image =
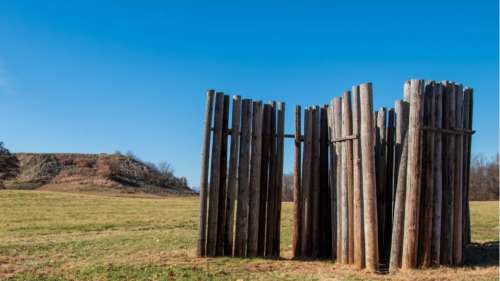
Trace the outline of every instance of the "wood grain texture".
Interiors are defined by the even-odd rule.
[[[258,251],[259,223],[260,213],[259,215],[260,208],[261,178],[260,180],[261,168],[262,135],[262,123],[263,111],[262,102],[259,101],[253,102],[252,127],[251,160],[250,158],[250,184],[249,209],[247,257],[253,257],[257,256]]]
[[[432,224],[431,261],[431,265],[440,265],[441,239],[442,209],[443,199],[443,148],[442,146],[443,134],[434,134],[434,141],[433,160],[432,164],[434,179],[433,186],[434,184],[433,213]],[[442,128],[443,124],[443,89],[442,84],[438,83],[434,85],[433,93],[434,95],[434,117],[432,126],[435,128]]]
[[[214,127],[211,164],[210,175],[209,201],[208,206],[207,242],[206,249],[206,256],[216,256],[217,241],[218,221],[219,194],[220,182],[221,154],[221,149],[223,133],[223,124],[224,102],[224,93],[216,93],[214,121]]]
[[[214,90],[208,90],[206,99],[205,110],[204,123],[202,148],[201,159],[200,190],[200,203],[199,224],[199,228],[197,250],[197,256],[201,257],[205,256],[206,250],[207,213],[208,185],[209,160],[210,156],[209,152],[210,148],[210,140],[213,109]]]
[[[353,186],[354,208],[353,212],[354,228],[354,263],[357,269],[361,269],[365,267],[365,248],[364,233],[363,210],[362,162],[361,153],[360,138],[359,140],[361,123],[359,92],[359,86],[352,86],[352,133],[359,137],[353,140]]]
[[[374,147],[374,131],[373,108],[373,104],[372,87],[371,83],[360,84],[361,133],[361,156],[363,160],[362,170],[363,176],[363,189],[364,193],[363,202],[364,216],[365,236],[366,266],[367,270],[373,272],[378,270],[379,263],[378,242],[377,210],[376,193],[375,162],[373,149]]]
[[[230,104],[228,95],[224,95],[223,123],[222,124],[222,137],[220,151],[221,149],[220,158],[221,156],[220,165],[220,175],[218,208],[217,229],[217,235],[216,256],[224,256],[224,245],[226,224],[226,215],[227,193],[227,158],[228,154],[227,150],[228,142],[228,134],[229,112],[229,108]]]
[[[251,139],[252,101],[248,99],[242,99],[241,129],[238,173],[238,185],[236,217],[236,221],[234,249],[234,256],[245,257],[247,252],[248,223],[249,201],[249,182],[250,148]]]
[[[301,238],[300,236],[303,223],[302,221],[301,186],[301,106],[297,105],[295,109],[295,127],[294,150],[294,181],[293,185],[294,215],[294,220],[292,236],[292,251],[293,257],[300,257],[301,242]]]
[[[400,100],[395,102],[396,126],[396,134],[395,132],[397,162],[396,169],[397,169],[395,177],[396,178],[394,200],[394,208],[393,223],[391,239],[391,245],[389,263],[389,269],[392,273],[401,267],[402,246],[403,238],[404,217],[405,211],[406,193],[408,146],[406,137],[408,125],[409,113],[409,103]]]
[[[423,104],[424,84],[424,80],[411,80],[410,101],[410,109],[408,135],[408,158],[407,185],[405,214],[403,244],[402,265],[402,269],[409,269],[416,268],[417,264],[417,260],[419,216],[420,192],[422,173],[422,162],[421,151],[423,111]]]

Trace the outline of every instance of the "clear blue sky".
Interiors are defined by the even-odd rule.
[[[285,101],[287,105],[287,131],[292,133],[294,105],[324,104],[354,84],[373,81],[376,106],[392,106],[394,101],[402,96],[403,81],[412,78],[458,81],[475,89],[475,97],[473,154],[493,155],[498,152],[498,40],[498,0],[460,1],[182,1],[0,1],[0,139],[14,152],[97,152],[132,151],[145,160],[157,163],[166,160],[173,165],[177,174],[188,178],[190,184],[198,185],[203,107],[206,89],[213,88],[257,99]],[[285,171],[291,170],[292,149],[287,145]]]

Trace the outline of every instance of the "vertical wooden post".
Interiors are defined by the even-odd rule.
[[[283,102],[279,102],[278,105],[277,128],[277,159],[276,192],[276,214],[275,216],[276,220],[275,224],[276,224],[274,239],[274,248],[273,255],[278,258],[280,254],[281,212],[281,208],[283,179],[283,168],[284,146],[284,125],[285,105]]]
[[[336,174],[336,166],[338,161],[336,158],[335,143],[333,142],[335,139],[335,129],[333,103],[333,99],[330,105],[327,110],[328,114],[329,139],[328,137],[329,145],[329,186],[330,190],[331,224],[332,231],[331,234],[331,256],[332,260],[336,260],[337,256],[337,197]]]
[[[327,113],[328,109],[328,105],[323,105],[320,110],[321,114],[320,131],[320,184],[320,249],[320,257],[325,258],[331,258],[332,255],[331,250],[331,234],[332,230],[331,217],[331,196],[329,186],[329,174],[328,170],[329,160],[329,141],[328,118]]]
[[[261,167],[262,131],[262,115],[263,111],[261,101],[253,102],[252,136],[250,170],[250,192],[248,234],[247,256],[252,257],[256,257],[258,250],[259,217],[260,204],[260,189],[261,179],[260,180]]]
[[[216,256],[224,256],[224,246],[226,222],[226,214],[227,192],[227,187],[226,183],[227,177],[227,154],[228,130],[229,108],[229,96],[224,94],[224,105],[223,114],[222,133],[221,150],[220,175],[218,208],[217,231],[217,235]]]
[[[232,105],[233,105],[231,127],[231,143],[230,150],[228,179],[227,190],[226,220],[225,238],[224,245],[224,254],[227,256],[233,256],[234,221],[235,217],[235,205],[237,186],[238,153],[240,132],[241,108],[241,101],[240,96],[233,96],[233,100]]]
[[[336,158],[336,200],[336,216],[337,228],[336,239],[337,243],[336,248],[337,252],[336,255],[337,261],[342,262],[342,220],[342,167],[342,146],[341,142],[334,142]],[[333,112],[334,124],[335,126],[334,131],[335,139],[341,138],[342,134],[342,97],[337,97],[333,99]]]
[[[464,160],[463,157],[464,153],[463,140],[463,134],[455,134],[456,141],[455,160],[455,174],[454,197],[454,206],[453,251],[453,261],[454,265],[460,265],[463,261],[463,252],[462,254],[463,246],[463,234],[462,234],[464,222],[463,217],[463,164]],[[463,110],[463,88],[460,84],[455,86],[456,104],[455,113],[456,111],[455,129],[463,129],[463,120],[462,116]]]
[[[471,242],[470,224],[469,201],[469,178],[470,168],[471,146],[471,134],[467,134],[464,140],[465,159],[464,168],[464,202],[463,204],[465,225],[464,226],[464,247]],[[464,128],[468,130],[472,130],[473,93],[473,89],[467,87],[464,91]]]
[[[423,158],[424,180],[422,185],[421,224],[420,230],[421,237],[420,241],[421,241],[420,253],[418,254],[422,267],[426,268],[431,265],[432,226],[433,222],[434,182],[434,173],[433,164],[436,160],[434,158],[434,131],[428,130],[423,132],[423,152],[424,156]],[[424,102],[424,112],[423,121],[425,126],[432,127],[435,123],[434,119],[436,118],[435,97],[434,93],[435,86],[435,82],[430,82],[425,85]]]
[[[312,201],[311,199],[312,213],[312,222],[311,249],[312,247],[311,256],[317,258],[319,254],[319,232],[320,217],[319,219],[320,211],[320,165],[320,119],[320,108],[316,105],[312,110],[313,119],[312,148],[312,160],[311,169],[312,167],[311,178],[312,183],[311,186],[311,193]]]
[[[376,195],[375,162],[373,150],[374,144],[374,139],[373,130],[374,126],[373,115],[373,106],[372,87],[371,83],[360,84],[361,131],[361,156],[363,160],[362,168],[363,178],[363,189],[364,193],[363,201],[365,229],[366,266],[369,271],[374,271],[378,270],[378,243],[377,214]]]
[[[271,107],[271,133],[272,135],[270,147],[271,148],[270,155],[269,169],[268,190],[268,198],[266,230],[266,256],[270,257],[274,255],[273,254],[275,238],[274,236],[276,232],[276,222],[275,211],[277,207],[275,199],[277,195],[276,179],[277,159],[277,147],[276,124],[276,103],[273,101],[269,103]]]
[[[294,219],[292,239],[292,251],[294,257],[298,257],[302,254],[300,253],[301,245],[301,239],[300,235],[302,226],[302,222],[301,185],[301,108],[298,104],[295,109],[295,134],[294,143],[295,147],[294,156],[294,191],[293,195],[294,199]]]
[[[432,168],[433,168],[434,180],[433,184],[434,186],[433,210],[431,255],[431,265],[440,265],[441,239],[441,234],[443,194],[443,157],[442,142],[443,138],[441,133],[436,133],[434,136],[434,146]],[[441,84],[437,83],[434,88],[434,117],[432,126],[438,129],[442,128],[443,122],[443,88]]]
[[[354,222],[354,263],[357,268],[361,269],[365,267],[365,247],[364,234],[363,211],[363,198],[362,175],[362,164],[360,140],[360,107],[359,86],[352,86],[352,97],[353,101],[352,106],[352,132],[356,137],[353,141],[353,186],[354,208],[353,212]]]
[[[385,107],[381,107],[377,113],[376,117],[376,129],[375,134],[376,138],[375,151],[376,171],[377,189],[377,203],[378,225],[379,253],[381,258],[386,255],[385,238],[385,213],[386,209],[385,194],[387,192],[386,179],[386,167],[387,163],[386,148],[387,144],[386,135],[387,111]]]
[[[347,259],[343,262],[351,264],[354,262],[354,220],[353,211],[354,207],[353,186],[353,147],[351,140],[343,141],[343,165],[345,174],[343,178],[346,187],[343,186],[343,190],[346,197],[342,202],[347,205],[344,209],[348,212],[344,217],[346,221],[347,232],[343,232],[347,234],[347,236],[342,238],[347,238]],[[343,95],[343,101],[342,105],[343,119],[342,132],[343,138],[352,134],[352,119],[351,96],[350,92],[346,91]]]
[[[441,264],[446,265],[452,265],[453,234],[453,224],[454,220],[453,216],[454,204],[453,205],[455,178],[455,172],[454,168],[455,158],[455,135],[448,134],[444,136],[445,140],[444,147],[445,149],[443,163],[444,168],[443,197],[443,206],[441,240]],[[454,86],[445,80],[444,85],[445,90],[444,99],[444,127],[447,129],[451,129],[455,127],[455,101]]]
[[[208,213],[207,237],[206,256],[216,256],[218,221],[219,193],[220,184],[221,152],[223,132],[224,95],[224,94],[218,92],[216,96],[214,122],[214,129],[212,145],[212,154],[210,182],[209,196]]]
[[[258,241],[259,239],[258,252],[258,256],[265,256],[265,243],[267,228],[266,221],[267,223],[267,213],[269,185],[268,183],[269,177],[269,173],[270,153],[271,151],[270,146],[272,142],[271,121],[271,104],[264,104],[263,127],[262,157],[261,172],[261,191],[260,195],[259,228],[259,234]]]
[[[197,248],[197,254],[199,258],[205,256],[206,246],[206,237],[207,221],[206,223],[207,215],[207,200],[208,182],[209,162],[210,154],[209,156],[211,127],[213,110],[213,106],[214,90],[208,90],[205,108],[204,125],[202,149],[201,160],[200,191],[200,202],[199,225],[198,243]]]
[[[386,162],[386,185],[384,197],[385,205],[385,215],[384,222],[385,220],[384,237],[384,258],[385,260],[389,259],[392,228],[393,209],[394,196],[393,198],[394,184],[394,164],[395,142],[395,108],[388,109],[387,119],[388,119],[387,125],[386,140],[387,145],[386,154],[387,159]]]
[[[312,110],[309,108],[305,110],[304,117],[304,140],[303,169],[302,176],[303,174],[302,183],[303,191],[302,196],[303,200],[302,201],[303,210],[302,215],[303,229],[302,227],[301,255],[306,257],[311,255],[311,231],[312,227],[311,222],[311,213],[312,209],[311,202],[311,180],[312,148],[312,141],[313,123],[314,119],[312,115]]]
[[[415,268],[417,264],[418,234],[418,217],[419,213],[421,177],[422,173],[421,166],[421,144],[422,134],[423,104],[423,80],[411,80],[410,103],[410,111],[408,135],[408,171],[405,215],[403,245],[402,268],[407,269]]]
[[[394,208],[393,223],[391,239],[391,244],[389,265],[389,269],[392,273],[401,267],[401,261],[403,237],[404,216],[405,212],[406,189],[407,171],[408,147],[406,134],[407,134],[409,111],[409,103],[400,100],[395,102],[396,122],[396,147],[397,165],[394,166],[397,168],[395,179],[396,177],[394,200]]]
[[[250,152],[252,111],[251,109],[252,101],[248,99],[243,99],[242,102],[240,147],[239,156],[238,179],[238,195],[237,200],[235,237],[234,256],[242,257],[246,257],[248,231],[249,193],[249,168]]]

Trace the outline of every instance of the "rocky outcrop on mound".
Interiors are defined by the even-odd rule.
[[[146,164],[132,157],[119,154],[71,154],[31,153],[18,153],[14,155],[19,159],[19,173],[15,179],[5,182],[6,187],[15,188],[35,188],[47,184],[73,184],[112,187],[132,186],[133,187],[159,187],[173,190],[191,192],[185,179],[175,177],[170,174],[164,174],[154,167]]]

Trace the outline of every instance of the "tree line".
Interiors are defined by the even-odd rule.
[[[487,157],[481,154],[474,157],[471,162],[469,199],[472,201],[490,201],[499,200],[500,191],[499,186],[499,170],[500,168],[499,163],[500,157],[498,154],[493,157]],[[288,173],[283,176],[282,199],[284,201],[289,202],[293,201],[293,173]]]

